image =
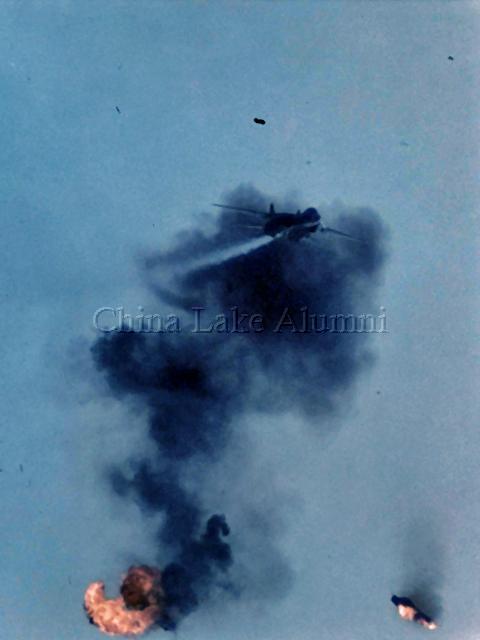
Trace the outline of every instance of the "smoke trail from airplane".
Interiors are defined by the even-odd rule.
[[[371,312],[385,259],[385,230],[378,215],[368,208],[356,209],[338,205],[324,212],[329,224],[335,224],[364,243],[326,241],[316,245],[300,242],[276,242],[261,237],[245,243],[245,234],[236,223],[236,215],[220,212],[215,233],[208,235],[200,231],[183,236],[173,250],[148,260],[144,269],[147,283],[160,276],[151,270],[160,265],[163,273],[171,273],[170,281],[155,282],[153,290],[163,303],[175,304],[179,311],[189,311],[194,305],[218,314],[237,307],[247,314],[261,314],[265,332],[195,334],[191,332],[158,335],[123,332],[100,336],[91,351],[98,370],[104,375],[113,396],[144,415],[148,421],[152,455],[144,460],[133,452],[127,468],[122,460],[110,472],[111,486],[117,495],[136,500],[146,514],[162,516],[158,534],[158,557],[164,594],[163,619],[175,623],[216,592],[241,592],[243,584],[236,583],[234,554],[226,539],[230,529],[223,514],[209,515],[209,497],[200,493],[201,480],[211,465],[221,465],[233,436],[240,438],[241,417],[254,412],[279,413],[292,410],[324,429],[352,391],[357,375],[372,363],[371,336],[354,334],[305,334],[288,327],[280,331],[273,331],[286,308],[293,323],[300,323],[304,308],[322,314]],[[274,529],[266,537],[261,553],[256,554],[256,544],[250,544],[251,558],[241,574],[248,577],[250,566],[265,575],[276,575],[274,589],[290,580],[287,563],[276,550]],[[221,201],[231,205],[266,210],[270,200],[251,187],[241,187]],[[248,542],[255,525],[248,521],[235,535]],[[248,593],[256,594],[253,576],[248,582]],[[176,265],[191,264],[189,271],[176,271]],[[235,478],[225,478],[225,491]],[[290,203],[277,202],[288,209]]]
[[[203,258],[188,262],[181,268],[174,271],[175,275],[201,269],[205,267],[217,265],[242,255],[246,255],[263,247],[271,243],[275,238],[268,236],[260,236],[231,246],[204,256]]]

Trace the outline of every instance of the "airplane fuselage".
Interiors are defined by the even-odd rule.
[[[298,240],[309,235],[317,230],[320,224],[320,216],[317,210],[313,208],[307,208],[304,212],[295,214],[291,213],[269,213],[267,221],[263,228],[264,234],[274,237],[280,234],[284,233],[289,240]]]

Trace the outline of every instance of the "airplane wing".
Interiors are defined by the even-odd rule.
[[[213,205],[214,206],[222,208],[227,209],[238,211],[241,211],[264,216],[268,215],[268,212],[246,208],[244,208],[215,203],[212,203]]]
[[[362,241],[346,233],[327,227],[322,227],[320,232],[326,232],[335,234],[361,243]]]

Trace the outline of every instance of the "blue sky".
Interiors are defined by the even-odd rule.
[[[471,2],[234,2],[181,3],[141,2],[4,2],[0,8],[1,145],[0,149],[4,320],[0,494],[3,502],[0,607],[2,638],[97,638],[97,631],[85,623],[80,604],[86,583],[101,576],[112,588],[126,562],[154,560],[154,523],[139,517],[137,506],[113,499],[101,475],[106,463],[148,446],[141,417],[104,398],[100,377],[95,384],[89,354],[92,313],[101,306],[148,304],[151,300],[135,262],[141,252],[169,246],[178,232],[199,226],[213,214],[210,204],[241,183],[249,183],[274,197],[291,196],[301,207],[335,202],[376,208],[390,229],[390,256],[378,300],[387,310],[389,334],[374,337],[378,364],[358,381],[355,401],[335,435],[323,440],[292,415],[275,422],[263,417],[258,428],[249,427],[253,454],[248,477],[238,479],[237,496],[255,495],[255,487],[271,481],[283,508],[279,544],[295,571],[294,585],[284,600],[254,607],[244,602],[203,610],[187,619],[178,636],[186,638],[322,638],[391,640],[422,632],[397,621],[388,599],[405,577],[403,545],[415,521],[426,536],[418,542],[437,576],[443,604],[440,638],[474,638],[479,628],[476,567],[480,551],[478,395],[478,199],[479,9]],[[255,126],[253,116],[266,118],[266,127]]]

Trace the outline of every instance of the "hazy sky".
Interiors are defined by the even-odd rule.
[[[426,1],[422,2],[3,2],[0,8],[0,120],[2,297],[4,319],[0,493],[4,507],[0,531],[0,638],[82,640],[100,636],[85,620],[81,606],[84,588],[93,579],[103,578],[112,591],[126,562],[155,560],[154,523],[144,519],[135,505],[114,499],[102,474],[107,463],[148,447],[141,418],[104,397],[102,377],[94,375],[88,349],[95,338],[90,318],[97,307],[123,305],[130,310],[152,301],[136,266],[140,252],[169,245],[178,231],[200,226],[224,192],[247,182],[275,198],[290,195],[300,207],[340,201],[376,208],[390,229],[390,256],[378,300],[386,308],[389,334],[371,336],[378,363],[358,380],[356,398],[336,433],[326,439],[299,421],[263,419],[248,427],[252,448],[248,477],[240,478],[235,489],[257,501],[256,488],[266,482],[281,506],[279,544],[295,575],[285,599],[256,606],[242,602],[204,609],[187,619],[177,635],[186,639],[393,639],[416,636],[423,631],[398,620],[388,598],[413,580],[433,583],[443,609],[438,638],[474,640],[480,632],[478,597],[480,534],[478,358],[478,205],[479,3]],[[253,117],[266,118],[265,127],[254,125]]]

